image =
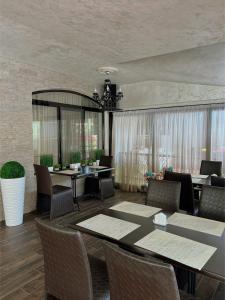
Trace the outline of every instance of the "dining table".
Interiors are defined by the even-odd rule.
[[[71,185],[73,193],[73,197],[74,201],[77,205],[79,210],[80,210],[79,203],[77,198],[76,183],[77,179],[84,178],[88,176],[98,176],[98,174],[104,172],[112,171],[115,169],[104,166],[81,166],[80,168],[76,169],[55,170],[54,170],[50,172],[50,174],[55,175],[61,176],[65,176],[69,177],[71,181]]]
[[[194,294],[195,290],[195,280],[196,272],[210,277],[222,282],[225,282],[225,230],[222,231],[220,236],[205,232],[198,231],[198,228],[193,228],[191,229],[178,226],[172,224],[168,224],[165,226],[156,225],[154,222],[154,215],[149,216],[142,216],[135,213],[114,210],[110,208],[106,208],[100,211],[84,216],[86,217],[76,217],[76,220],[68,225],[71,228],[90,235],[100,239],[105,240],[118,245],[123,248],[139,255],[153,255],[161,259],[166,262],[171,263],[174,267],[182,268],[192,274],[192,278],[188,284],[188,292]],[[202,268],[198,269],[195,268],[182,263],[175,259],[168,258],[166,255],[162,255],[153,251],[146,250],[139,246],[137,242],[141,240],[158,229],[159,230],[168,233],[200,243],[211,246],[215,248],[214,252]],[[104,217],[109,217],[117,219],[120,221],[128,221],[139,226],[130,232],[120,238],[116,238],[89,228],[85,228],[81,223],[100,215]],[[174,213],[162,211],[168,218]],[[108,226],[105,222],[105,228]],[[146,205],[140,205],[146,207]]]

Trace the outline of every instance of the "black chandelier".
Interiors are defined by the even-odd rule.
[[[110,79],[105,79],[104,90],[103,94],[101,97],[98,93],[96,89],[94,90],[93,95],[93,99],[98,102],[99,105],[103,110],[108,111],[112,111],[116,109],[117,109],[117,102],[121,100],[123,98],[123,94],[120,88],[117,94],[116,89],[116,85],[111,83]]]

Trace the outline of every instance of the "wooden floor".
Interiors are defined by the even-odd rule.
[[[43,259],[40,241],[36,228],[34,220],[36,216],[35,214],[30,214],[25,217],[25,221],[24,224],[16,227],[7,228],[2,225],[0,229],[0,245],[1,249],[0,256],[0,299],[9,300],[37,300],[44,299],[45,295],[44,286],[44,276]],[[117,191],[115,196],[107,200],[103,203],[98,200],[84,200],[80,202],[81,210],[80,215],[85,215],[95,211],[104,207],[108,207],[115,203],[122,200],[135,202],[144,203],[144,195],[140,193],[127,193]],[[217,285],[216,281],[203,277],[199,282],[197,292],[202,300],[210,300]],[[96,255],[101,255],[101,241],[85,235],[85,241],[89,252]],[[72,220],[77,216],[78,212],[69,215],[67,218],[60,218],[54,221],[62,225]]]

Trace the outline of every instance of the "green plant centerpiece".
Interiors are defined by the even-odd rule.
[[[40,156],[40,165],[42,165],[48,167],[52,167],[53,165],[53,154],[44,154]]]
[[[71,152],[70,157],[70,163],[75,164],[76,163],[80,163],[81,161],[81,155],[80,151],[75,151],[77,152]]]
[[[7,226],[16,226],[22,224],[23,220],[24,197],[25,191],[25,170],[23,166],[19,162],[15,161],[8,161],[2,166],[0,170],[1,188],[5,220]]]
[[[94,159],[97,161],[99,161],[102,155],[103,157],[104,154],[104,150],[102,149],[96,149],[94,152]]]
[[[59,171],[61,169],[61,165],[59,164],[55,164],[54,166],[54,170],[57,171]]]

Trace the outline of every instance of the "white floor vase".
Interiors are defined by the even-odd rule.
[[[23,178],[9,179],[1,179],[1,188],[3,203],[4,212],[6,225],[9,226],[15,226],[19,225],[23,223],[24,198],[25,190],[25,177],[21,177]]]

